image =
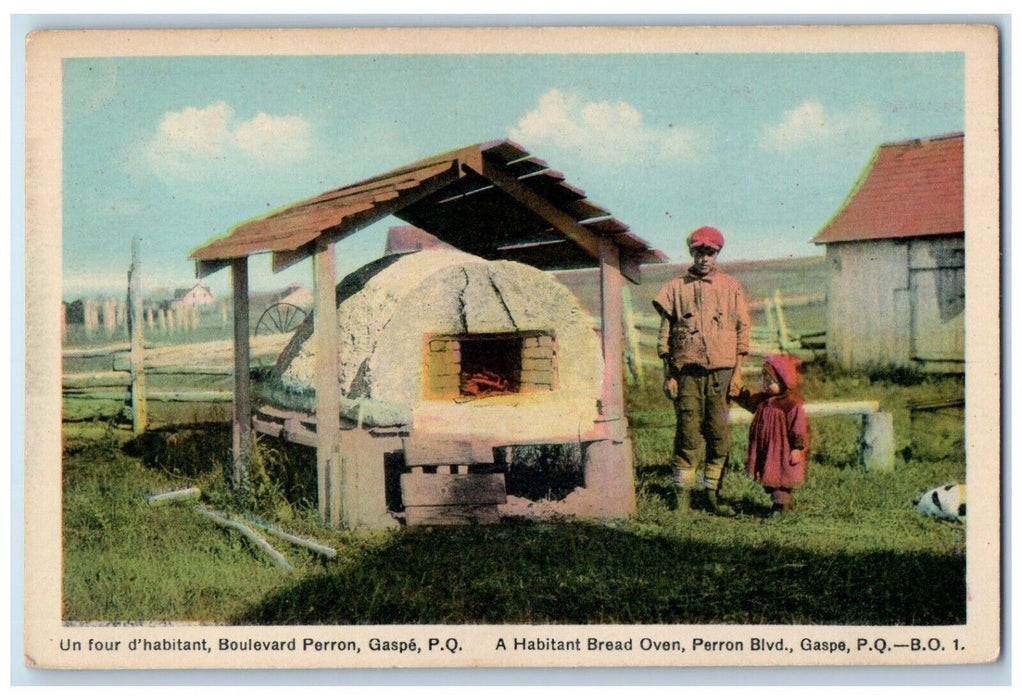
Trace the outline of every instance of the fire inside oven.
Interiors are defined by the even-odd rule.
[[[487,396],[553,390],[556,382],[556,348],[553,333],[542,331],[511,333],[469,334],[453,336],[436,336],[427,340],[426,375],[428,379],[427,396],[434,399],[463,397],[478,398]]]

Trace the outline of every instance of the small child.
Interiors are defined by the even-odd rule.
[[[808,439],[808,423],[798,385],[798,359],[791,356],[775,354],[766,359],[763,367],[761,392],[753,394],[744,388],[735,401],[754,414],[749,432],[748,458],[747,467],[750,476],[763,485],[772,498],[771,518],[792,510],[794,501],[792,491],[804,482],[806,474]]]

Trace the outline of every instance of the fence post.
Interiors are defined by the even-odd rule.
[[[128,327],[130,340],[131,388],[132,422],[133,434],[138,435],[145,431],[147,423],[146,385],[144,367],[144,347],[142,301],[140,278],[139,240],[136,235],[131,242],[131,263],[128,274]]]
[[[779,288],[774,295],[774,303],[776,311],[778,324],[778,343],[779,347],[782,352],[787,352],[789,346],[788,331],[784,315],[782,301],[783,301]]]
[[[248,258],[243,257],[231,260],[231,273],[234,310],[233,344],[234,356],[234,406],[232,430],[233,485],[245,495],[249,485],[249,466],[252,436],[252,422],[250,396],[250,378],[249,374],[250,360],[249,323]]]
[[[860,443],[860,464],[867,471],[890,472],[894,467],[894,442],[893,415],[888,412],[879,411],[874,413],[867,413],[863,415]]]

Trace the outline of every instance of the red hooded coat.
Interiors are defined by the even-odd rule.
[[[750,475],[766,487],[792,489],[802,484],[806,476],[806,451],[808,447],[808,422],[802,402],[796,390],[798,381],[797,368],[793,359],[782,355],[772,355],[765,361],[772,368],[782,384],[782,392],[777,395],[762,393],[740,397],[739,403],[755,413],[750,427],[747,468]],[[790,457],[792,450],[803,450],[803,458],[792,461]]]

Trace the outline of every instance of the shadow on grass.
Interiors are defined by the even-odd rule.
[[[640,465],[636,467],[637,494],[640,500],[646,498],[659,504],[668,511],[675,511],[680,507],[678,489],[672,484],[673,468],[670,464]],[[733,508],[737,514],[761,518],[770,515],[771,510],[769,504],[764,505],[764,499],[755,497],[749,493],[735,493],[731,490],[723,495],[722,501]],[[709,503],[705,498],[700,485],[696,484],[689,494],[689,507],[702,510],[709,510]],[[754,487],[757,491],[761,490],[758,485]]]
[[[219,468],[229,460],[231,447],[230,438],[230,426],[219,423],[199,423],[186,426],[171,426],[153,429],[132,438],[124,444],[123,449],[128,456],[138,458],[147,468],[161,470],[172,476],[193,478]]]
[[[682,537],[646,536],[611,527],[571,522],[539,524],[506,522],[498,526],[407,529],[395,533],[387,543],[371,551],[360,549],[346,561],[331,562],[326,573],[301,580],[243,612],[233,622],[249,624],[535,623],[625,623],[862,624],[948,625],[965,623],[965,584],[964,557],[886,552],[824,554],[791,547],[715,545]]]

